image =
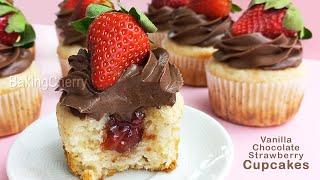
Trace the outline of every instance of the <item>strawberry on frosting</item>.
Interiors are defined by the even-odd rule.
[[[287,37],[294,37],[299,35],[300,38],[311,38],[311,32],[305,28],[303,22],[300,12],[294,6],[290,0],[252,0],[250,4],[249,8],[233,25],[231,29],[233,35],[237,36],[240,35],[253,33],[258,32],[269,38],[275,38],[284,33]]]
[[[130,11],[116,11],[109,7],[101,5],[91,5],[88,9],[88,17],[74,23],[75,28],[88,34],[88,49],[91,55],[91,62],[92,81],[96,89],[103,90],[115,84],[125,70],[132,64],[138,64],[146,58],[150,50],[150,43],[146,32],[154,32],[158,29],[152,23],[144,14],[139,12],[134,8],[130,9]]]
[[[35,34],[34,30],[30,24],[26,21],[26,19],[21,11],[13,6],[11,2],[3,0],[1,1],[0,2],[0,43],[8,46],[21,47],[29,46],[34,42],[35,38]]]

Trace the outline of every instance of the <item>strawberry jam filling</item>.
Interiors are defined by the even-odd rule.
[[[145,114],[139,111],[136,111],[130,121],[121,120],[121,118],[114,115],[110,116],[108,121],[107,122],[104,130],[103,143],[101,144],[103,149],[110,150],[114,150],[120,153],[122,153],[130,150],[134,147],[141,141],[143,133],[143,122],[145,115]]]

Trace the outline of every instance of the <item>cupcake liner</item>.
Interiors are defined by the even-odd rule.
[[[170,54],[170,62],[176,65],[179,69],[183,77],[184,83],[186,85],[200,87],[205,87],[207,86],[207,82],[205,70],[205,64],[213,58],[205,58],[207,59],[192,57],[182,56],[174,53],[169,50],[168,50]]]
[[[31,87],[20,87],[8,93],[0,94],[0,137],[8,135],[15,134],[22,131],[26,127],[39,117],[40,109],[42,98],[41,91],[37,88]]]
[[[167,36],[168,32],[166,31],[164,32],[160,32],[152,33],[148,34],[149,38],[154,44],[154,46],[158,47],[162,47],[162,40],[167,38]]]
[[[210,102],[214,113],[218,116],[227,121],[241,125],[263,127],[280,125],[290,120],[298,111],[304,95],[304,89],[303,78],[299,78],[286,81],[265,83],[236,82],[218,77],[212,74],[208,68],[207,71],[207,76]]]

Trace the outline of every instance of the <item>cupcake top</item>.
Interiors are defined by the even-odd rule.
[[[106,6],[98,5],[94,5],[87,8],[91,15],[83,20],[73,23],[74,26],[80,28],[79,30],[88,33],[88,52],[85,50],[80,50],[78,54],[69,58],[71,69],[67,76],[61,79],[59,90],[63,91],[59,104],[69,107],[72,113],[80,118],[89,117],[100,120],[104,117],[110,118],[106,127],[108,132],[113,127],[118,127],[125,124],[129,127],[141,127],[145,109],[152,107],[171,106],[175,104],[176,94],[180,89],[183,83],[182,77],[178,69],[169,62],[169,56],[166,50],[160,48],[151,50],[147,33],[154,33],[157,29],[145,15],[134,8],[127,11],[121,8],[121,11],[116,11]],[[126,139],[124,145],[106,145],[108,150],[115,150],[119,152],[124,152],[130,149],[141,140],[141,136],[133,138],[135,143],[130,140]],[[114,134],[110,134],[106,137],[112,138]],[[136,128],[139,132],[143,130],[142,128]]]
[[[174,10],[175,9],[179,7],[186,6],[189,2],[189,0],[152,0],[152,3],[148,6],[148,10],[147,14],[146,14],[151,21],[155,24],[158,29],[158,31],[167,31],[170,29],[170,25],[169,23],[172,19],[172,13]]]
[[[192,10],[186,7],[182,7],[175,10],[172,15],[173,19],[171,22],[171,30],[169,34],[169,38],[175,42],[180,44],[187,45],[205,47],[211,46],[220,40],[224,34],[226,30],[230,28],[232,21],[230,17],[226,17],[222,18],[220,17],[212,20],[207,18],[205,15],[196,13]]]
[[[113,5],[108,1],[110,0],[90,0],[86,1],[80,0],[64,0],[63,2],[59,4],[60,11],[57,14],[57,18],[55,22],[59,35],[62,37],[64,46],[65,45],[79,45],[85,47],[86,45],[86,36],[78,31],[74,29],[74,28],[71,24],[71,22],[84,18],[86,13],[86,8],[91,4],[104,4],[110,6],[108,7],[113,7]]]
[[[182,85],[182,78],[177,68],[169,63],[169,54],[163,49],[159,48],[151,51],[143,64],[133,64],[126,69],[114,85],[103,91],[97,90],[90,79],[91,77],[90,65],[92,61],[87,51],[83,50],[79,51],[78,55],[72,56],[69,59],[72,69],[68,75],[60,81],[60,89],[65,92],[62,96],[60,102],[61,104],[75,109],[76,115],[86,115],[99,121],[105,114],[112,115],[116,114],[125,120],[130,120],[135,111],[142,108],[167,106],[171,106],[175,104],[176,92],[178,92]],[[69,86],[68,82],[79,82],[74,86]]]
[[[303,48],[300,39],[311,38],[311,32],[304,27],[300,14],[290,1],[284,0],[279,0],[279,4],[274,4],[272,0],[259,1],[253,0],[250,5],[248,10],[233,25],[220,42],[215,45],[215,48],[220,49],[214,54],[215,60],[227,63],[232,67],[241,69],[256,68],[267,70],[279,70],[299,66],[302,61],[302,56]]]
[[[229,29],[232,24],[232,21],[229,15],[231,11],[234,12],[241,10],[240,8],[235,5],[229,0],[190,0],[190,3],[185,7],[181,7],[173,11],[172,15],[172,19],[170,22],[170,27],[169,38],[173,41],[179,44],[192,46],[207,47],[212,46],[221,39],[225,32]]]
[[[34,59],[34,50],[31,48],[34,46],[35,36],[35,32],[33,28],[26,20],[23,14],[20,10],[16,8],[8,1],[0,1],[0,8],[4,11],[1,11],[0,16],[0,78],[8,77],[14,75],[21,73],[27,69],[31,64]]]

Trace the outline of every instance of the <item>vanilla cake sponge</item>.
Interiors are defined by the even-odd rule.
[[[106,118],[97,121],[88,117],[81,119],[71,113],[69,108],[58,104],[57,107],[57,116],[60,134],[62,140],[69,169],[73,174],[78,176],[82,179],[88,180],[101,179],[107,176],[111,176],[115,173],[130,169],[143,169],[153,171],[163,171],[168,172],[174,169],[177,165],[178,149],[180,138],[179,134],[180,130],[180,122],[183,114],[184,106],[183,98],[179,92],[176,96],[176,103],[172,106],[167,106],[159,108],[150,108],[146,109],[144,123],[143,121],[144,132],[142,140],[131,151],[123,153],[119,153],[115,151],[105,150],[101,150],[101,144],[103,140],[103,129],[108,119]]]

